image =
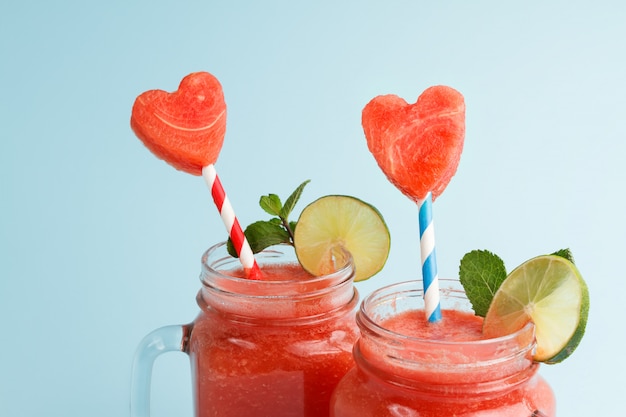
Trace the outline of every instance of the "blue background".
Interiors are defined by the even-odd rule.
[[[417,208],[387,181],[367,149],[360,123],[360,110],[374,95],[394,93],[412,103],[427,86],[446,83],[464,93],[467,109],[467,130],[464,153],[456,176],[434,206],[439,276],[456,276],[460,258],[471,249],[488,249],[502,256],[510,270],[530,257],[570,246],[589,287],[592,301],[587,333],[576,353],[562,364],[541,367],[557,396],[560,417],[621,415],[626,367],[623,350],[626,284],[623,273],[626,82],[626,8],[621,1],[535,1],[520,3],[493,1],[324,1],[312,2],[274,1],[59,1],[3,2],[0,8],[0,416],[127,416],[132,355],[142,336],[160,325],[189,322],[195,316],[200,256],[209,245],[227,237],[202,179],[176,171],[150,154],[129,129],[130,110],[136,95],[150,89],[175,90],[182,76],[201,69],[213,73],[222,83],[229,109],[226,139],[216,167],[242,224],[266,217],[257,204],[260,194],[288,195],[302,180],[312,179],[297,210],[326,193],[352,194],[373,204],[384,214],[392,234],[391,254],[384,272],[357,286],[363,295],[392,282],[420,278]],[[188,360],[180,353],[163,356],[154,368],[153,416],[192,416]]]

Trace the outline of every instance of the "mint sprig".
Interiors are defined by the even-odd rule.
[[[477,316],[485,317],[494,296],[502,283],[508,275],[504,263],[500,257],[486,250],[474,250],[464,255],[460,262],[459,273],[459,279],[474,310]],[[551,254],[567,259],[573,263],[573,255],[569,249],[562,249]]]
[[[297,221],[290,221],[289,217],[300,198],[306,185],[311,181],[307,179],[295,189],[283,204],[279,196],[275,194],[270,194],[262,196],[259,201],[259,204],[264,211],[274,217],[268,220],[261,220],[250,224],[244,231],[244,233],[253,253],[257,253],[271,246],[281,244],[288,244],[293,246],[294,236]],[[227,243],[227,249],[230,255],[234,257],[238,256],[230,237]]]
[[[504,263],[500,257],[486,250],[475,250],[466,254],[462,259],[460,263],[459,274],[459,279],[465,290],[467,298],[470,300],[476,315],[483,317],[485,316],[495,293],[507,275],[506,269]]]
[[[565,248],[567,249],[562,249],[551,254],[554,255],[559,256],[564,258],[575,264],[572,252],[571,251],[569,248]]]

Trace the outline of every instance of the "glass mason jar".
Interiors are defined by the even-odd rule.
[[[142,340],[134,358],[131,388],[131,416],[149,416],[151,368],[157,356],[166,351],[183,351],[190,356],[195,416],[200,417],[304,416],[313,417],[328,416],[330,396],[337,383],[353,365],[352,348],[358,336],[358,329],[354,320],[359,298],[353,283],[354,267],[349,254],[340,254],[335,260],[337,271],[317,278],[306,274],[299,265],[292,247],[280,246],[257,254],[256,258],[265,279],[253,280],[242,277],[240,262],[228,254],[223,243],[212,247],[202,256],[201,288],[196,298],[201,311],[191,324],[165,327],[155,330]]]
[[[423,292],[421,281],[411,281],[388,286],[375,291],[363,301],[356,318],[361,334],[354,348],[355,367],[347,373],[337,387],[331,400],[331,417],[381,417],[390,416],[417,417],[452,416],[475,417],[534,417],[555,415],[555,401],[553,393],[546,381],[538,374],[539,364],[531,360],[535,347],[534,326],[530,323],[516,333],[495,339],[467,341],[440,341],[410,336],[384,327],[385,321],[404,312],[423,308]],[[446,321],[446,310],[473,311],[459,282],[452,280],[439,280],[442,314]]]

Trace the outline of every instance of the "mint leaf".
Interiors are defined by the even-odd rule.
[[[282,203],[279,197],[275,194],[269,194],[261,197],[259,203],[262,209],[269,214],[274,216],[278,216],[283,208]]]
[[[253,253],[257,253],[271,246],[285,243],[290,244],[291,242],[289,233],[282,227],[280,222],[276,222],[272,220],[268,221],[258,221],[249,225],[245,230],[244,233]],[[234,257],[238,257],[231,239],[230,238],[227,244],[227,249],[230,255]]]
[[[279,244],[289,244],[293,246],[293,235],[297,222],[288,220],[288,218],[301,196],[304,188],[311,180],[306,180],[296,188],[296,189],[287,199],[284,205],[278,195],[272,194],[261,196],[259,204],[264,211],[270,215],[275,216],[268,220],[263,220],[252,223],[244,230],[244,233],[253,253],[257,253],[271,246]],[[227,249],[230,255],[234,257],[239,257],[230,238],[227,243]]]
[[[254,254],[257,253],[270,246],[286,243],[286,244],[290,244],[290,235],[281,225],[271,221],[258,221],[249,225],[244,232]]]
[[[310,182],[310,180],[306,180],[296,188],[296,190],[289,196],[285,202],[284,206],[283,206],[278,214],[284,221],[287,221],[290,214],[300,198],[303,192],[304,187]]]
[[[475,250],[466,254],[462,259],[460,263],[459,274],[459,279],[465,290],[467,296],[473,307],[475,314],[484,318],[494,295],[507,275],[504,263],[497,255],[485,250]]]
[[[559,256],[564,258],[568,260],[573,263],[575,263],[574,260],[573,255],[570,249],[569,248],[563,249],[562,249],[551,254],[554,255]]]

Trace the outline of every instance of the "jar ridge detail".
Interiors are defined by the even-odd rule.
[[[541,415],[555,417],[555,402],[551,388],[538,373],[539,365],[531,360],[535,345],[534,327],[531,323],[517,333],[496,339],[482,340],[473,333],[466,335],[460,330],[453,340],[436,340],[419,337],[409,333],[407,329],[415,327],[415,322],[421,319],[422,287],[418,280],[388,286],[374,292],[363,301],[356,318],[361,333],[354,349],[355,365],[338,385],[331,401],[331,417],[389,417],[397,415],[427,417],[458,415],[477,417],[497,414],[502,417]],[[443,317],[441,326],[446,326],[445,320],[461,325],[467,320],[468,325],[480,319],[475,317],[458,281],[452,280],[440,280]]]

